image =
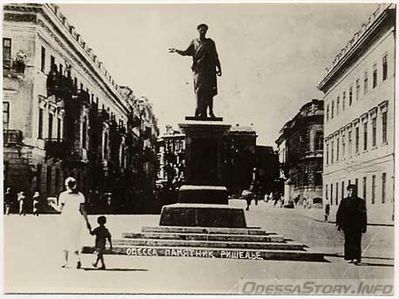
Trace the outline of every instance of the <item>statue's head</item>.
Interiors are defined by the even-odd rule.
[[[199,31],[200,36],[205,36],[206,33],[208,29],[208,25],[204,24],[199,24],[197,27],[198,33]]]

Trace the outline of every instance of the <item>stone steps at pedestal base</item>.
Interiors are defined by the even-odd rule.
[[[212,234],[222,234],[243,235],[271,235],[277,233],[267,232],[258,228],[228,228],[206,227],[202,227],[170,226],[158,226],[156,227],[143,227],[142,230],[143,233],[151,232],[158,233],[189,233]]]
[[[273,249],[263,250],[235,249],[228,249],[196,247],[189,248],[185,247],[169,247],[165,246],[161,247],[135,246],[114,246],[112,251],[106,249],[105,254],[133,256],[158,257],[172,257],[195,258],[220,258],[229,259],[252,260],[283,260],[306,261],[326,262],[322,253],[299,250],[271,250]],[[96,249],[94,247],[86,246],[82,248],[82,253],[89,254],[93,253]]]
[[[209,241],[220,241],[243,242],[285,242],[284,237],[280,235],[250,235],[228,234],[214,234],[192,233],[158,233],[152,232],[150,233],[123,233],[122,236],[123,238],[134,239],[151,239],[174,240],[186,240]]]
[[[213,248],[242,249],[254,249],[259,250],[263,249],[284,250],[303,250],[304,246],[305,245],[297,243],[291,242],[242,242],[220,241],[210,241],[188,240],[174,240],[152,239],[117,239],[119,240],[114,240],[113,244],[117,245],[130,246],[143,246],[164,247],[162,246],[171,247],[180,247]]]

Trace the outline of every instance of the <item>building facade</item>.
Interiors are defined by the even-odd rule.
[[[357,184],[359,196],[365,199],[369,214],[372,219],[376,217],[392,218],[394,206],[394,143],[395,57],[395,4],[381,4],[362,27],[335,58],[331,66],[326,69],[326,75],[317,87],[324,93],[325,116],[324,135],[324,152],[323,201],[331,205],[334,212],[341,200],[345,197],[348,184]]]
[[[296,199],[300,202],[305,202],[315,206],[320,206],[322,198],[323,145],[323,126],[324,110],[323,101],[315,99],[305,104],[294,118],[286,123],[280,131],[280,135],[276,142],[278,149],[279,161],[284,174],[284,201],[287,203]]]
[[[40,191],[42,198],[55,197],[63,190],[63,181],[69,175],[77,178],[80,190],[85,194],[90,207],[95,208],[101,207],[119,210],[125,208],[124,200],[130,196],[126,190],[118,190],[114,187],[121,182],[132,184],[132,173],[137,166],[134,162],[134,155],[141,152],[144,147],[139,146],[141,129],[140,106],[125,89],[117,85],[110,74],[92,50],[63,15],[57,5],[49,4],[6,4],[3,8],[3,126],[4,148],[4,184],[11,187],[15,192],[24,191],[31,195],[34,191]],[[155,117],[150,119],[156,128]],[[158,130],[152,127],[155,136]]]

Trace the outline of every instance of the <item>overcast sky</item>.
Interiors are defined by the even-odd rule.
[[[374,11],[377,4],[353,4],[186,4],[61,4],[61,10],[103,62],[118,84],[131,86],[137,96],[143,95],[148,97],[152,103],[162,133],[167,123],[175,126],[184,119],[184,115],[193,115],[195,105],[191,69],[191,58],[168,53],[170,47],[185,49],[193,38],[197,37],[196,27],[200,22],[209,24],[208,37],[215,40],[224,75],[218,78],[218,94],[215,98],[215,115],[224,117],[225,121],[233,124],[248,125],[252,123],[258,135],[258,144],[275,146],[275,141],[282,126],[297,113],[300,107],[313,98],[322,99],[322,93],[315,88],[321,80],[326,66]]]

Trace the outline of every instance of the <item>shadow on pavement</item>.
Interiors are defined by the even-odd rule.
[[[362,259],[368,259],[385,260],[389,260],[393,261],[394,259],[395,258],[383,257],[376,257],[366,256],[362,256]],[[326,255],[324,256],[335,257],[339,257],[344,258],[344,255],[340,254],[337,254],[327,253],[323,255]]]
[[[119,272],[127,271],[134,271],[132,272],[139,271],[150,271],[147,269],[137,269],[121,268],[110,268],[104,269],[88,268],[81,268],[85,271],[121,271]]]
[[[369,263],[362,262],[357,266],[372,266],[387,267],[394,267],[394,265],[390,264],[385,264]]]

